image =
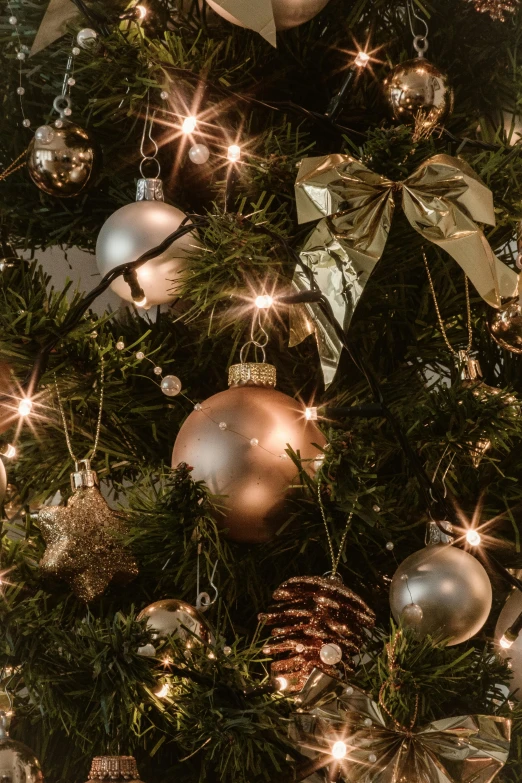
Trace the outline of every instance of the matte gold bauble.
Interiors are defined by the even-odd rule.
[[[408,557],[398,568],[392,580],[390,590],[390,603],[394,618],[406,625],[412,621],[412,605],[416,606],[414,627],[421,637],[428,634],[443,639],[449,639],[448,645],[456,645],[469,639],[479,631],[487,620],[492,605],[492,587],[486,571],[477,559],[465,551],[449,544],[438,543],[429,545]]]
[[[213,636],[205,620],[198,610],[185,601],[174,599],[164,599],[148,606],[138,615],[138,620],[146,619],[148,626],[153,633],[153,638],[158,640],[171,637],[182,640],[189,646],[197,639],[206,644],[213,644]]]
[[[180,429],[173,451],[172,467],[185,463],[193,468],[193,477],[196,481],[203,480],[214,495],[221,496],[217,501],[223,513],[218,519],[220,526],[227,529],[229,538],[237,542],[256,543],[268,541],[287,517],[286,500],[293,484],[298,483],[297,469],[285,451],[289,445],[300,455],[304,467],[312,473],[316,468],[321,449],[326,443],[324,436],[313,422],[306,419],[303,404],[275,389],[275,369],[268,364],[241,364],[230,368],[231,388],[212,397],[196,407]]]
[[[506,632],[522,612],[522,592],[515,588],[509,596],[499,616],[495,630],[495,639],[497,651],[500,656],[511,661],[510,669],[512,676],[509,686],[510,691],[515,691],[514,696],[517,700],[522,700],[522,633],[518,635],[509,648],[502,646],[500,641]]]
[[[272,0],[272,7],[276,29],[280,31],[296,27],[310,20],[320,12],[327,4],[329,0]],[[249,10],[250,3],[254,6],[253,0],[245,0],[245,7],[247,16],[244,23],[231,13],[223,8],[221,4],[212,0],[206,0],[211,8],[218,14],[228,21],[240,27],[251,27],[245,22],[249,14],[252,14],[253,21],[257,18],[258,12]]]
[[[0,773],[2,781],[13,783],[43,783],[43,777],[39,761],[38,760],[31,749],[25,745],[10,738],[7,732],[7,718],[5,713],[0,713]]]
[[[517,354],[522,353],[522,308],[519,299],[515,298],[503,304],[501,308],[492,312],[489,321],[489,331],[494,340],[505,349]]]
[[[393,69],[384,82],[385,97],[395,120],[407,124],[414,124],[421,130],[427,131],[442,123],[451,112],[453,108],[453,92],[449,85],[447,76],[423,57],[419,57],[400,64]]]
[[[38,188],[49,195],[62,198],[76,197],[90,182],[97,166],[99,153],[93,140],[89,133],[76,124],[66,120],[59,120],[52,125],[39,127],[29,146],[27,164],[30,177]]]

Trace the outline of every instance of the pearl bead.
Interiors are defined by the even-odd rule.
[[[305,648],[306,647],[302,644],[297,644],[295,648],[295,649],[297,653],[301,653],[304,652]]]
[[[386,548],[388,551],[392,551],[394,548],[394,544],[392,541],[388,541],[386,544]]]
[[[379,505],[375,504],[374,506],[373,504],[373,510],[375,513],[379,513],[380,511],[381,510]]]
[[[227,429],[227,425],[226,422],[222,422],[224,421],[220,422],[218,426],[221,431],[225,431]]]
[[[145,358],[145,354],[141,351],[138,351],[136,354],[136,359],[141,360],[142,360]]]
[[[23,126],[27,128],[29,128],[31,124],[31,121],[27,118],[25,118],[22,123]]]
[[[169,94],[166,90],[162,90],[160,94],[160,96],[162,100],[166,100],[169,98]]]
[[[259,441],[257,438],[253,438],[250,440],[250,444],[253,446],[257,446],[259,445]]]
[[[18,21],[16,15],[15,17],[14,15],[9,17],[9,24],[13,25],[14,26],[16,25]]]
[[[364,721],[364,726],[369,728],[370,727],[371,727],[373,722],[372,721],[370,718],[366,718]]]
[[[64,107],[63,114],[66,116],[71,116],[72,114],[72,110],[70,107],[66,107],[65,109]]]
[[[43,125],[36,129],[35,134],[35,139],[39,142],[43,144],[47,144],[51,142],[55,135],[54,131],[52,127],[48,125]]]
[[[76,83],[76,81],[74,77],[69,77],[67,81],[67,84],[70,86],[74,86]]]
[[[161,390],[165,395],[170,397],[175,396],[179,394],[182,388],[182,384],[180,380],[177,376],[171,375],[166,375],[162,380],[160,386]],[[196,404],[195,409],[197,410],[199,404]]]
[[[162,368],[158,366],[155,366],[153,370],[154,374],[159,375],[163,374],[162,373]]]
[[[346,695],[350,696],[353,695],[354,691],[353,687],[350,686],[345,689],[345,691]]]
[[[20,86],[19,86],[16,91],[18,95],[22,96],[23,95],[25,94],[25,88]]]
[[[223,650],[223,654],[226,656],[228,656],[232,653],[232,649],[231,647],[227,645],[228,646],[224,646]]]
[[[26,58],[26,54],[23,52],[21,51],[17,53],[17,59],[20,61],[24,61]]]
[[[194,410],[199,412],[200,411],[202,410],[202,405],[200,403],[196,403],[194,406]]]
[[[368,761],[373,764],[374,763],[377,761],[377,757],[374,753],[370,753],[368,757]]]
[[[79,55],[81,50],[80,49],[79,47],[73,47],[71,51],[71,53],[73,56],[77,56]]]
[[[333,666],[339,663],[342,659],[342,651],[339,645],[333,643],[323,645],[320,651],[320,658],[322,662],[329,666]]]
[[[189,157],[191,161],[195,164],[200,165],[204,164],[208,161],[210,154],[209,148],[203,144],[196,144],[190,148],[189,153]]]
[[[116,349],[120,351],[123,350],[124,350],[125,346],[124,342],[120,340],[116,344]]]

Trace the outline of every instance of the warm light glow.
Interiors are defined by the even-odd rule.
[[[512,646],[513,642],[511,639],[510,639],[505,635],[503,635],[500,639],[499,643],[500,645],[503,649],[508,649]]]
[[[264,295],[260,295],[256,297],[255,302],[256,307],[260,309],[269,309],[274,303],[274,299],[270,295],[266,294]]]
[[[216,658],[216,656],[213,652],[209,652],[208,655],[208,659],[213,660],[217,659]]]
[[[318,416],[318,411],[317,407],[307,407],[305,410],[305,418],[308,420],[313,420],[313,421],[317,420]],[[322,455],[323,457],[324,459],[324,455]]]
[[[193,133],[197,125],[197,121],[195,117],[190,116],[185,118],[182,124],[182,132],[188,135]]]
[[[143,296],[142,298],[138,300],[134,300],[134,304],[138,307],[142,308],[146,306],[147,304],[147,300],[146,296]]]
[[[138,14],[140,20],[143,20],[146,16],[148,12],[147,8],[145,6],[141,5],[137,5],[136,4],[135,9]]]
[[[12,444],[8,444],[6,447],[5,451],[3,452],[3,456],[10,459],[14,458],[17,454],[17,450],[16,449]]]
[[[370,55],[363,51],[359,51],[354,61],[355,65],[362,68],[366,67],[370,59]]]
[[[228,147],[227,154],[227,158],[229,161],[234,163],[239,161],[241,157],[241,148],[237,144],[233,144]]]
[[[165,666],[169,666],[171,665],[173,661],[172,660],[169,656],[167,656],[162,659],[162,664]]]
[[[30,414],[32,410],[33,404],[31,400],[26,398],[21,400],[18,406],[18,412],[20,416],[25,417]]]
[[[170,686],[166,683],[164,683],[160,688],[158,691],[156,691],[154,695],[161,699],[162,698],[164,698],[168,696],[170,691]]]
[[[289,684],[287,679],[281,676],[276,678],[275,682],[279,691],[283,691],[287,689]]]
[[[335,759],[344,759],[347,753],[347,748],[346,744],[342,741],[338,741],[333,744],[331,754]]]
[[[471,529],[466,534],[466,541],[472,546],[478,546],[481,542],[481,537],[477,530]]]

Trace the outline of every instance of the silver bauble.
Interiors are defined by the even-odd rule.
[[[160,180],[140,180],[138,184],[138,200],[119,209],[105,222],[98,236],[96,247],[97,265],[102,276],[121,265],[138,259],[141,255],[157,246],[178,228],[186,216],[182,211],[162,201],[162,191],[156,187],[142,186],[141,183],[158,183]],[[138,281],[145,294],[148,306],[170,303],[176,298],[181,280],[181,275],[187,266],[187,255],[198,245],[193,236],[189,234],[178,239],[162,254],[148,261],[137,269]],[[123,300],[133,302],[129,286],[120,275],[110,286]]]
[[[505,349],[516,354],[522,353],[522,308],[518,297],[503,304],[501,308],[493,310],[490,316],[488,325],[490,333],[494,340]]]
[[[100,156],[96,145],[89,133],[79,126],[67,120],[60,120],[44,128],[51,129],[52,133],[42,134],[33,138],[28,148],[27,166],[31,179],[38,188],[49,195],[62,198],[76,197],[90,183],[96,170]]]
[[[153,632],[153,638],[159,640],[171,637],[182,640],[188,648],[198,639],[205,644],[213,644],[214,638],[201,613],[188,603],[177,599],[164,599],[148,606],[138,615],[138,620],[147,619],[147,625]]]
[[[38,760],[31,749],[24,744],[11,739],[7,733],[7,718],[5,712],[0,715],[0,775],[2,780],[11,783],[43,783],[43,777],[39,761]]]
[[[292,398],[275,390],[275,369],[266,364],[233,365],[230,371],[233,384],[229,390],[216,394],[201,404],[186,420],[180,430],[173,449],[172,467],[185,463],[193,467],[192,477],[197,481],[204,480],[212,493],[219,496],[218,505],[223,514],[217,520],[219,525],[228,530],[228,537],[237,542],[256,543],[269,541],[287,517],[285,503],[293,484],[299,482],[297,469],[285,452],[289,444],[299,453],[305,468],[311,472],[315,471],[321,448],[326,444],[325,438],[314,423],[306,419],[304,405]],[[256,376],[245,383],[238,382],[234,374],[237,367]],[[267,373],[273,372],[272,379],[262,378],[263,368],[270,368]]]
[[[399,622],[404,608],[415,603],[422,611],[422,619],[415,627],[421,636],[429,634],[441,639],[449,639],[449,646],[466,641],[477,633],[487,620],[492,605],[492,587],[486,571],[477,559],[463,550],[450,544],[431,544],[407,558],[398,568],[392,580],[390,590],[390,604],[394,618]]]
[[[276,29],[281,31],[298,26],[310,20],[320,12],[327,4],[329,0],[272,0],[272,5]],[[240,27],[248,27],[235,16],[222,8],[218,3],[213,0],[206,0],[211,8],[219,15],[228,21]]]
[[[405,124],[415,123],[420,125],[423,130],[428,130],[442,123],[451,112],[453,108],[453,92],[450,86],[446,75],[424,58],[419,57],[400,64],[393,69],[384,81],[384,93],[394,119]]]
[[[510,682],[509,687],[510,691],[515,691],[514,698],[518,700],[522,700],[522,633],[518,636],[509,648],[505,649],[500,644],[500,640],[507,630],[514,622],[522,612],[522,593],[519,589],[514,589],[508,598],[499,616],[495,630],[495,639],[497,652],[501,657],[511,660],[511,672],[513,676]]]
[[[76,39],[77,45],[86,50],[93,49],[97,44],[98,34],[94,29],[90,28],[82,28],[77,34]]]

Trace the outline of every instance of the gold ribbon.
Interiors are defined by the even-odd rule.
[[[373,172],[358,160],[346,155],[333,155],[304,159],[301,163],[296,183],[296,202],[299,223],[322,219],[307,239],[299,256],[312,271],[319,286],[331,304],[336,319],[343,329],[347,329],[367,281],[384,250],[390,229],[396,200],[402,203],[403,210],[412,227],[426,240],[446,251],[456,260],[484,300],[494,307],[499,307],[502,299],[517,293],[518,275],[496,257],[477,222],[495,225],[492,193],[464,161],[444,154],[431,157],[403,182],[394,182]],[[342,346],[333,328],[323,317],[317,305],[307,304],[292,318],[290,346],[296,345],[312,333],[316,333],[326,386],[332,381],[336,371]],[[298,291],[310,289],[309,277],[298,266],[292,283]]]
[[[466,715],[434,721],[418,729],[398,728],[366,693],[354,686],[348,686],[314,669],[300,696],[300,709],[291,717],[290,738],[309,761],[302,764],[303,775],[297,777],[309,783],[320,783],[332,777],[322,774],[330,766],[344,778],[352,783],[458,783],[491,783],[507,761],[509,751],[511,723],[509,719],[490,715]],[[341,738],[347,747],[347,754],[344,760],[337,762],[331,757],[332,745]]]

